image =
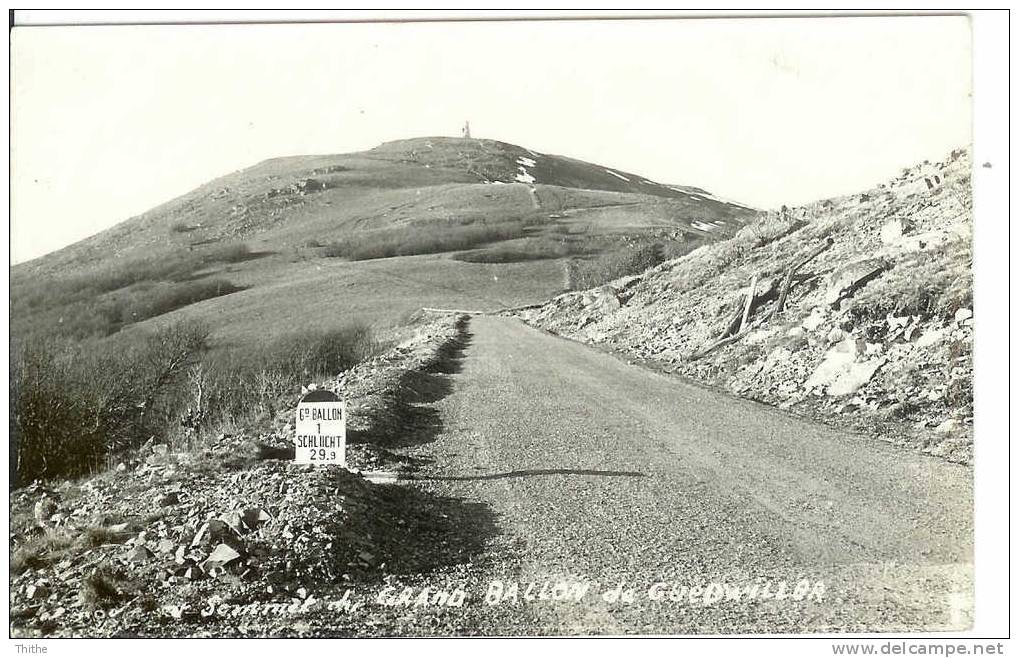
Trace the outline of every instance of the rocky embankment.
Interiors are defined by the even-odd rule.
[[[246,614],[233,618],[208,612],[222,605],[228,610],[281,609],[288,606],[314,611],[322,598],[342,606],[344,586],[385,578],[387,562],[400,560],[400,551],[413,551],[414,514],[427,514],[426,502],[413,509],[393,502],[383,488],[370,483],[359,472],[401,466],[385,448],[387,440],[400,430],[407,375],[439,365],[464,332],[463,320],[448,316],[422,324],[410,339],[322,386],[343,390],[348,403],[348,470],[337,467],[314,467],[292,463],[293,409],[281,415],[277,427],[258,436],[218,436],[198,450],[177,453],[164,444],[148,444],[110,471],[77,482],[37,483],[11,493],[11,631],[14,636],[68,637],[153,636],[294,635],[293,618],[280,614]]]
[[[763,214],[729,240],[706,246],[636,277],[623,278],[600,288],[561,295],[542,307],[519,313],[527,322],[565,336],[595,344],[707,384],[797,413],[879,436],[960,463],[972,459],[972,209],[969,155],[960,149],[940,163],[926,163],[904,170],[898,178],[862,193]]]

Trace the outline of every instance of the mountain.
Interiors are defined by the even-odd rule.
[[[351,230],[377,229],[402,225],[427,226],[451,221],[492,221],[525,215],[564,213],[592,218],[606,229],[657,227],[679,228],[696,236],[736,228],[752,214],[752,208],[717,199],[700,188],[656,183],[638,175],[560,156],[547,155],[498,141],[435,137],[393,141],[362,153],[274,158],[214,180],[182,196],[83,241],[25,265],[26,269],[52,271],[60,267],[93,263],[134,252],[171,245],[193,248],[227,240],[255,240],[277,247],[301,245],[310,240],[325,241]],[[608,207],[616,211],[603,222],[600,217]]]
[[[288,331],[296,318],[318,326],[353,317],[385,326],[423,305],[495,308],[540,302],[563,289],[565,262],[585,263],[655,242],[666,257],[733,234],[756,213],[751,208],[720,199],[696,187],[661,184],[632,173],[491,140],[432,137],[390,142],[360,153],[275,158],[222,177],[76,244],[12,268],[15,335],[39,326],[60,326],[79,337],[115,333],[129,326],[186,315],[206,320],[217,333],[237,339]],[[327,297],[331,304],[310,303]]]

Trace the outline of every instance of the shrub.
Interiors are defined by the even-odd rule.
[[[19,574],[28,569],[38,569],[59,560],[74,544],[73,538],[64,532],[45,530],[42,534],[17,547],[12,553],[10,567],[12,573]]]
[[[108,607],[122,598],[121,587],[109,568],[104,565],[97,568],[81,580],[80,599],[82,604],[86,609],[91,610],[98,608]]]
[[[14,348],[11,360],[11,477],[16,484],[23,484],[38,479],[83,475],[98,469],[110,454],[141,442],[154,435],[162,435],[174,414],[175,388],[205,346],[208,332],[202,325],[179,323],[159,330],[133,344],[69,346],[54,340],[39,340]]]
[[[529,224],[522,221],[511,221],[492,224],[472,224],[464,226],[448,226],[440,228],[405,227],[355,232],[341,240],[328,244],[323,253],[330,257],[342,257],[352,260],[359,260],[455,251],[487,243],[518,238],[525,235]]]
[[[110,264],[70,276],[18,276],[12,273],[11,292],[12,314],[66,305],[82,301],[94,301],[99,295],[146,282],[174,281],[179,282],[189,279],[200,269],[216,263],[227,263],[245,260],[251,257],[252,253],[244,243],[229,243],[199,250],[176,249]]]
[[[358,323],[332,330],[298,332],[283,336],[263,346],[238,348],[212,355],[191,369],[185,413],[187,429],[192,433],[211,430],[224,424],[239,424],[272,417],[283,404],[288,404],[299,387],[317,379],[333,377],[380,351],[382,347],[369,327]]]
[[[622,277],[641,273],[665,261],[661,244],[654,243],[630,247],[617,251],[603,254],[591,260],[583,261],[576,261],[571,276],[572,289],[583,289],[596,287]]]
[[[125,301],[119,308],[120,322],[122,326],[164,314],[204,300],[228,294],[243,289],[220,277],[210,279],[180,283],[160,283],[147,288],[142,295],[137,295]]]
[[[107,544],[117,543],[126,539],[126,533],[118,533],[106,527],[100,526],[94,526],[85,529],[79,540],[82,545],[86,548],[95,548]]]
[[[463,262],[480,263],[505,263],[522,262],[534,260],[553,259],[587,253],[587,248],[579,242],[566,240],[530,239],[518,244],[501,244],[485,249],[458,253],[454,258]]]
[[[16,305],[12,312],[13,334],[25,338],[34,335],[52,335],[80,339],[107,336],[130,324],[152,318],[204,300],[243,290],[222,277],[190,281],[154,281],[144,280],[113,292],[91,296],[87,295],[50,308],[28,309],[25,304]],[[37,294],[47,294],[39,290]]]
[[[207,264],[212,263],[232,263],[247,260],[254,255],[246,244],[238,242],[233,242],[214,246],[201,254],[202,261]]]

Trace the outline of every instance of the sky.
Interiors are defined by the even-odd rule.
[[[971,43],[967,17],[912,17],[265,25],[16,27],[12,32],[11,262],[30,260],[112,226],[215,178],[274,156],[360,151],[392,139],[453,134],[469,119],[474,137],[490,138],[633,172],[663,183],[694,185],[761,209],[791,205],[868,188],[925,159],[936,160],[971,142]]]

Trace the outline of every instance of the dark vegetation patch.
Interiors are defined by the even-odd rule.
[[[342,257],[351,260],[359,260],[458,251],[483,244],[521,238],[527,234],[530,223],[522,220],[488,223],[476,223],[459,226],[449,226],[434,230],[424,230],[420,227],[412,226],[362,231],[356,232],[326,246],[323,253],[330,257]]]
[[[574,259],[566,264],[566,289],[579,290],[597,287],[619,278],[642,273],[664,262],[681,256],[693,249],[696,243],[672,240],[670,241],[648,241],[604,251],[596,256],[584,259]]]
[[[231,293],[241,289],[223,278],[206,278],[201,272],[217,265],[240,262],[259,255],[240,243],[230,243],[200,250],[179,249],[110,265],[69,277],[54,276],[13,279],[11,289],[12,336],[19,341],[35,336],[61,336],[76,339],[107,336],[132,323],[155,317],[202,300]]]
[[[458,253],[454,257],[457,261],[474,263],[510,263],[562,258],[569,256],[588,254],[591,248],[583,239],[563,235],[561,236],[546,236],[530,238],[520,241],[504,244],[497,244],[487,248]]]
[[[83,475],[106,465],[106,457],[162,433],[172,424],[174,393],[184,384],[188,370],[204,349],[208,333],[204,327],[193,324],[178,324],[158,331],[137,341],[118,341],[104,346],[93,341],[77,344],[53,338],[32,340],[15,348],[11,356],[11,476],[15,484],[26,484],[35,479]]]
[[[47,566],[57,561],[70,552],[74,544],[74,538],[65,532],[52,530],[43,530],[39,535],[26,542],[13,551],[11,555],[10,569],[13,574],[19,574],[29,569],[39,569]]]
[[[367,325],[353,323],[346,326],[325,330],[302,330],[285,335],[265,344],[247,345],[219,350],[208,355],[190,373],[189,397],[184,403],[183,422],[185,434],[196,435],[223,427],[234,427],[273,418],[283,405],[292,404],[293,394],[303,385],[319,379],[333,377],[385,349]]]
[[[11,478],[16,487],[38,479],[82,476],[110,466],[119,455],[149,441],[188,446],[198,437],[269,417],[304,384],[318,378],[334,376],[381,349],[369,328],[358,324],[329,331],[303,331],[284,336],[268,343],[214,351],[208,349],[208,329],[198,323],[179,322],[146,334],[121,335],[111,339],[76,342],[60,337],[36,337],[11,347]]]

